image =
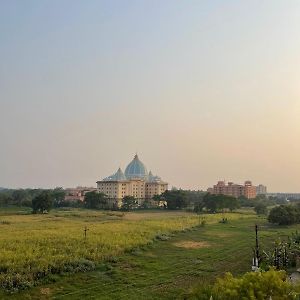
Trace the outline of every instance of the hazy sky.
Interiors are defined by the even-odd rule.
[[[171,0],[128,1],[20,0],[0,0],[0,187],[42,187],[90,185],[116,171],[119,166],[124,170],[136,152],[148,168],[176,187],[199,189],[205,189],[221,179],[231,180],[240,183],[249,178],[255,184],[264,183],[270,191],[300,192],[300,0],[266,1],[193,1]]]

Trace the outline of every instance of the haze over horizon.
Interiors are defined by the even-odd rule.
[[[300,2],[296,1],[73,1],[32,1],[3,0],[0,5],[0,141],[0,187],[70,187],[80,185],[95,186],[97,181],[115,172],[119,166],[124,170],[136,152],[149,170],[160,176],[172,186],[190,189],[206,189],[222,179],[239,183],[250,180],[255,184],[265,184],[270,192],[300,192]]]

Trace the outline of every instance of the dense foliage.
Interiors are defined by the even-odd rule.
[[[280,225],[289,225],[293,224],[298,223],[300,222],[300,209],[299,205],[282,205],[272,208],[271,210],[268,217],[268,222],[273,223]]]
[[[122,199],[122,203],[121,210],[126,211],[132,210],[137,207],[137,201],[134,197],[130,196],[126,196]]]
[[[188,199],[187,194],[185,191],[181,190],[166,190],[161,196],[167,203],[167,208],[170,209],[174,210],[175,209],[181,209],[187,207],[188,203]]]
[[[272,206],[276,205],[287,204],[287,201],[284,199],[277,198],[272,196],[268,197],[265,195],[257,195],[257,197],[253,199],[247,199],[246,197],[242,196],[238,198],[239,202],[241,207],[253,207],[253,208],[259,204],[263,204],[266,206]]]
[[[266,205],[262,202],[257,203],[254,207],[254,211],[259,215],[267,215],[268,210]]]
[[[84,207],[91,209],[101,209],[106,208],[107,204],[107,198],[105,194],[92,191],[93,192],[88,192],[85,194],[84,201]]]
[[[277,269],[281,269],[286,270],[289,268],[293,268],[297,266],[297,262],[300,256],[300,234],[296,231],[289,236],[287,240],[283,240],[279,239],[275,241],[273,247],[267,251],[263,251],[263,254],[261,258],[261,262],[260,267],[264,269],[268,269],[271,266]]]
[[[212,213],[215,213],[219,211],[223,211],[228,210],[232,211],[238,208],[239,204],[238,199],[235,198],[230,196],[224,195],[217,195],[209,194],[209,193],[204,196],[202,204],[202,208],[200,205],[200,208],[204,209],[204,208],[208,211]]]
[[[53,205],[53,201],[52,194],[46,191],[43,191],[43,192],[35,197],[32,201],[32,205],[33,213],[42,213],[49,212],[51,209]]]
[[[32,203],[33,199],[40,195],[41,193],[46,192],[50,194],[53,201],[53,207],[61,207],[64,201],[65,192],[62,188],[58,187],[52,190],[50,189],[4,189],[0,190],[0,206],[11,206],[9,205],[17,206],[32,207]]]
[[[287,280],[287,275],[285,271],[276,271],[272,269],[265,272],[249,272],[240,277],[233,277],[232,273],[228,273],[222,278],[218,278],[216,283],[212,287],[200,288],[192,293],[192,295],[188,298],[192,299],[233,300],[249,299],[258,300],[264,300],[268,299],[277,300],[288,300],[297,299],[297,295],[299,295],[299,286],[294,285]]]

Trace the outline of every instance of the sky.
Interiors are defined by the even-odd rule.
[[[96,181],[112,174],[120,167],[124,170],[136,152],[149,170],[160,176],[172,186],[190,189],[205,189],[220,180],[242,183],[246,180],[252,180],[253,184],[265,184],[270,192],[300,192],[300,1],[284,0],[219,1],[145,0],[128,1],[26,0],[0,0],[0,186],[9,188],[96,186]]]

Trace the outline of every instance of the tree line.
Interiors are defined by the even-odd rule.
[[[168,190],[160,195],[156,195],[151,199],[146,199],[140,206],[134,197],[126,196],[122,199],[122,203],[121,207],[108,205],[110,200],[105,194],[96,192],[87,192],[84,201],[65,201],[65,191],[59,187],[58,188],[45,190],[41,189],[15,189],[17,190],[4,189],[0,190],[0,206],[11,205],[31,207],[34,213],[45,212],[53,208],[64,207],[79,207],[93,209],[120,209],[126,211],[137,209],[145,209],[159,207],[164,209],[175,210],[184,209],[198,213],[206,212],[213,213],[219,212],[232,211],[240,207],[253,207],[257,214],[262,214],[267,215],[267,206],[281,204],[270,211],[268,219],[270,222],[287,225],[289,224],[300,223],[300,205],[296,204],[286,205],[286,201],[262,195],[250,200],[243,197],[237,199],[233,197],[224,195],[214,195],[206,192],[177,189]]]

